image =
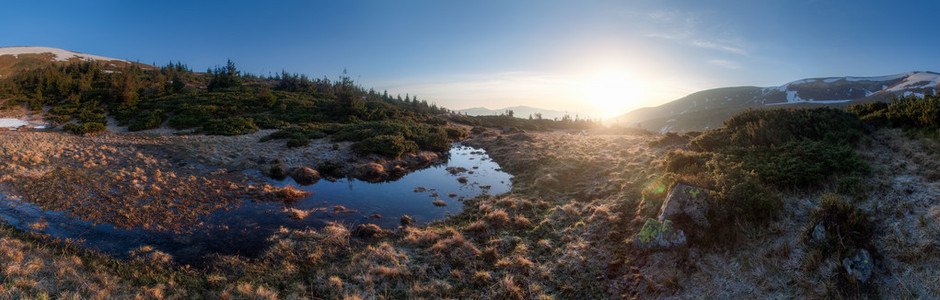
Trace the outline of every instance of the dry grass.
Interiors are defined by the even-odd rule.
[[[328,298],[339,299],[442,298],[540,299],[561,298],[835,298],[845,296],[843,283],[837,280],[842,263],[807,246],[805,231],[824,191],[794,191],[780,194],[786,204],[779,219],[759,227],[744,227],[734,242],[639,254],[624,243],[661,204],[662,159],[670,147],[648,148],[651,136],[571,136],[553,133],[530,133],[535,141],[519,142],[489,136],[466,141],[483,148],[506,170],[515,175],[512,192],[499,196],[484,196],[464,200],[464,212],[452,218],[420,227],[405,226],[372,239],[351,238],[353,231],[345,225],[331,224],[319,229],[296,230],[282,229],[270,238],[275,243],[258,260],[232,256],[218,257],[194,280],[153,279],[128,282],[118,275],[127,269],[102,267],[102,263],[74,260],[16,239],[0,239],[0,262],[6,275],[1,292],[9,298],[35,297],[39,291],[56,297],[127,298],[139,295],[145,298]],[[875,143],[861,154],[871,161],[876,173],[862,183],[873,188],[853,205],[872,213],[876,234],[872,238],[879,266],[872,280],[878,288],[856,296],[875,298],[938,298],[940,214],[940,184],[917,165],[938,156],[922,151],[925,142],[905,138],[896,132],[876,132]],[[79,169],[75,163],[122,168],[142,167],[138,184],[150,183],[156,178],[193,176],[202,182],[233,173],[208,174],[184,168],[162,168],[159,176],[143,167],[173,161],[127,141],[116,144],[119,159],[102,158],[93,151],[61,164],[47,157],[61,146],[47,145],[30,153],[25,146],[0,145],[4,182],[45,177],[61,168]],[[166,257],[151,249],[137,249],[133,262],[154,266],[163,265]],[[14,145],[28,137],[11,134]],[[166,274],[166,267],[155,267],[153,274]],[[239,185],[232,192],[253,190]],[[144,157],[138,158],[127,147],[132,147]],[[253,191],[274,193],[257,186]]]
[[[293,189],[248,185],[246,176],[221,170],[211,170],[185,165],[181,159],[161,150],[169,142],[163,137],[130,137],[106,134],[89,137],[80,137],[57,133],[35,132],[0,132],[0,173],[0,183],[23,200],[53,211],[64,211],[83,220],[113,224],[120,228],[140,228],[158,230],[181,230],[198,223],[200,218],[216,210],[240,203],[242,198],[253,197],[274,200],[293,199],[304,194]]]

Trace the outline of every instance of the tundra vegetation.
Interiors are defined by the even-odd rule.
[[[405,215],[397,229],[329,224],[321,228],[282,229],[269,238],[272,243],[259,258],[213,255],[199,268],[174,264],[173,258],[148,246],[132,251],[129,259],[116,259],[37,233],[0,226],[0,296],[11,298],[492,298],[500,299],[563,298],[698,298],[825,298],[854,297],[887,298],[940,298],[940,244],[940,207],[934,201],[940,193],[935,165],[940,159],[932,129],[917,125],[925,134],[902,134],[903,123],[865,116],[883,114],[889,120],[920,120],[916,110],[897,107],[897,103],[863,108],[748,111],[726,120],[724,128],[698,133],[670,134],[573,134],[454,119],[473,117],[439,114],[444,118],[474,126],[464,143],[482,148],[514,178],[510,193],[465,199],[462,214],[418,227]],[[68,210],[94,221],[159,228],[198,220],[199,210],[167,209],[162,197],[175,197],[188,205],[208,209],[243,197],[277,199],[296,197],[296,191],[251,185],[237,174],[179,167],[180,160],[164,148],[168,136],[121,138],[106,134],[83,137],[41,132],[3,132],[0,154],[4,191],[51,209]],[[307,140],[329,137],[335,142],[350,141],[357,152],[393,155],[412,149],[435,149],[440,141],[464,136],[466,132],[446,130],[444,119],[380,99],[373,104],[401,114],[387,120],[332,101],[328,110],[317,109],[318,102],[289,102],[307,94],[295,94],[305,81],[285,74],[277,85],[257,86],[224,78],[222,68],[185,82],[203,82],[208,89],[180,87],[194,98],[178,96],[181,105],[195,98],[226,103],[224,95],[252,91],[271,93],[251,96],[256,103],[273,103],[270,110],[217,109],[231,113],[200,121],[183,108],[137,99],[136,108],[112,108],[112,102],[75,104],[76,111],[63,111],[63,125],[87,112],[83,125],[94,122],[95,114],[109,113],[127,124],[169,122],[204,133],[239,134],[253,126],[278,128],[267,139],[285,139],[299,147]],[[632,242],[649,218],[655,218],[669,189],[679,182],[710,189],[709,228],[681,228],[681,222],[666,223],[689,232],[689,243],[678,248],[650,251],[634,247]],[[846,272],[844,266],[861,248],[871,253],[874,269],[866,282]],[[42,191],[67,188],[73,184],[97,193],[59,196]],[[316,169],[326,175],[341,166],[326,162]],[[86,211],[63,203],[99,203]],[[120,204],[126,196],[148,205]],[[294,103],[289,110],[276,111],[281,103]],[[295,218],[305,218],[305,211],[290,211]],[[36,98],[15,100],[30,106]],[[310,109],[311,118],[294,110]],[[344,100],[342,88],[332,96]],[[334,115],[326,113],[345,109],[347,113]],[[377,151],[377,144],[394,144]],[[312,94],[322,85],[311,84]]]

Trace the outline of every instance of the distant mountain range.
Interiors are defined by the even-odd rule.
[[[489,109],[484,107],[480,107],[457,110],[458,113],[465,113],[472,116],[499,115],[505,114],[507,110],[512,110],[515,117],[522,118],[528,118],[531,114],[534,118],[540,112],[543,119],[560,119],[567,115],[574,119],[577,115],[581,118],[590,117],[576,112],[570,112],[538,108],[526,106],[515,106],[513,107],[509,107],[498,109]]]
[[[7,76],[20,71],[38,68],[48,64],[68,62],[87,61],[94,61],[102,63],[106,68],[117,70],[131,64],[137,65],[144,68],[153,68],[151,66],[119,59],[87,54],[55,48],[45,47],[0,47],[0,78]]]
[[[629,126],[636,126],[655,131],[695,131],[721,127],[725,119],[739,112],[749,109],[767,109],[776,108],[828,106],[842,108],[855,104],[877,101],[889,101],[892,97],[905,96],[914,96],[921,97],[937,93],[940,88],[940,73],[928,72],[910,72],[901,74],[873,77],[837,77],[804,79],[795,81],[777,87],[732,87],[712,89],[694,93],[674,101],[659,106],[638,109],[612,119],[616,123]]]

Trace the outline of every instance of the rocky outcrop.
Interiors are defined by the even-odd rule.
[[[678,183],[668,194],[661,208],[659,216],[659,221],[670,220],[674,220],[680,216],[686,216],[697,225],[706,228],[711,227],[707,218],[709,191],[703,188],[693,186],[681,183]]]
[[[672,226],[672,221],[668,220],[660,221],[653,219],[648,219],[640,231],[634,238],[633,245],[639,249],[644,250],[671,249],[686,244],[686,238],[684,232]]]

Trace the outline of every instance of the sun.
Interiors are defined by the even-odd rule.
[[[603,71],[587,76],[582,85],[582,99],[586,104],[594,106],[594,109],[602,113],[602,117],[611,117],[623,113],[625,109],[634,106],[641,101],[643,94],[643,89],[636,79],[628,73],[623,71]]]

